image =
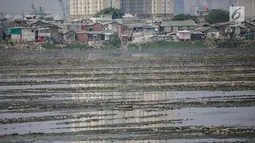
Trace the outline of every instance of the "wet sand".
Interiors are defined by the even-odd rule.
[[[255,142],[255,49],[194,49],[171,49],[164,51],[129,51],[124,54],[120,51],[102,51],[98,50],[88,51],[65,50],[47,51],[14,51],[1,49],[0,75],[0,142],[67,142],[79,143],[96,142],[113,142],[170,143],[188,142],[197,143],[204,142],[208,143],[217,142]]]

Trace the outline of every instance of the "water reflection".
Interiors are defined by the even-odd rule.
[[[163,96],[156,92],[147,93],[145,92],[116,92],[112,91],[112,96],[109,96],[106,98],[108,102],[112,102],[114,108],[110,108],[113,110],[94,111],[87,112],[92,115],[97,115],[99,116],[79,119],[75,119],[71,120],[72,132],[75,132],[87,130],[115,129],[120,129],[124,130],[127,128],[149,128],[164,127],[169,125],[169,124],[173,125],[174,124],[169,122],[176,119],[175,114],[176,110],[156,110],[152,109],[148,110],[143,108],[144,105],[150,103],[150,104],[156,101],[170,101],[175,99],[177,93],[166,91],[164,92]],[[73,100],[77,101],[78,100],[87,100],[92,101],[96,100],[99,102],[105,102],[104,93],[100,96],[96,95],[94,98],[92,94],[83,94],[87,97],[78,96],[74,96]],[[133,104],[129,104],[132,102]]]

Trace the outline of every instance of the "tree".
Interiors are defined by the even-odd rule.
[[[111,8],[106,8],[101,10],[95,14],[95,17],[99,17],[105,14],[112,14],[112,18],[115,19],[122,18],[123,14],[124,15],[123,11],[120,10],[120,9],[109,7]]]
[[[171,19],[174,21],[181,21],[188,20],[192,20],[196,22],[198,22],[198,17],[196,16],[192,16],[189,14],[179,14],[173,17],[175,18]]]
[[[211,24],[222,22],[228,22],[229,20],[229,13],[227,11],[219,9],[215,9],[217,10],[213,10],[208,13],[209,14],[205,16],[206,21]]]
[[[172,20],[175,21],[182,21],[191,19],[191,16],[188,14],[178,14],[177,16],[176,14]]]
[[[110,35],[110,39],[104,42],[103,44],[105,48],[120,48],[121,46],[121,41],[117,36],[113,34],[114,35]]]

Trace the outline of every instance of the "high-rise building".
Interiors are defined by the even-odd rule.
[[[85,19],[90,18],[99,11],[103,9],[108,7],[108,1],[106,0],[70,0],[70,15],[72,18]]]
[[[152,0],[120,0],[121,6],[120,6],[124,13],[128,13],[133,15],[137,15],[135,16],[142,18],[147,18],[151,17],[152,9]]]
[[[140,18],[150,19],[157,20],[169,20],[173,17],[174,9],[174,0],[122,0],[120,1],[121,5],[121,9],[122,9],[124,13],[127,13],[135,15]]]
[[[122,0],[108,0],[108,7],[111,7],[120,9],[120,1]]]
[[[134,15],[135,15],[140,18],[153,19],[158,20],[169,20],[173,17],[174,9],[174,0],[70,0],[70,16],[73,18],[85,19],[91,17],[99,11],[105,8],[110,7],[121,8],[124,13],[128,13]],[[183,9],[182,5],[180,9]],[[184,0],[179,0],[182,1]]]
[[[245,18],[249,18],[247,19],[251,18],[254,18],[255,16],[255,0],[237,0],[237,6],[244,6],[245,8]]]
[[[185,13],[184,12],[184,0],[175,0],[174,3],[174,15],[181,14]]]
[[[171,20],[174,14],[174,0],[152,0],[152,13],[153,19],[158,20]]]

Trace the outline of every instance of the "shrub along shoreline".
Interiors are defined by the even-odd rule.
[[[233,39],[216,40],[210,41],[183,41],[179,42],[173,41],[159,41],[155,42],[135,43],[130,43],[126,45],[122,46],[120,40],[112,39],[114,40],[109,40],[104,42],[104,43],[99,46],[93,46],[79,43],[75,43],[61,46],[53,45],[55,44],[46,43],[42,44],[42,47],[46,49],[57,49],[61,48],[66,49],[92,49],[96,48],[103,49],[110,49],[114,50],[124,48],[126,48],[130,50],[153,50],[162,49],[183,48],[238,48],[240,47],[255,48],[255,43],[251,41],[250,42],[248,41]]]

